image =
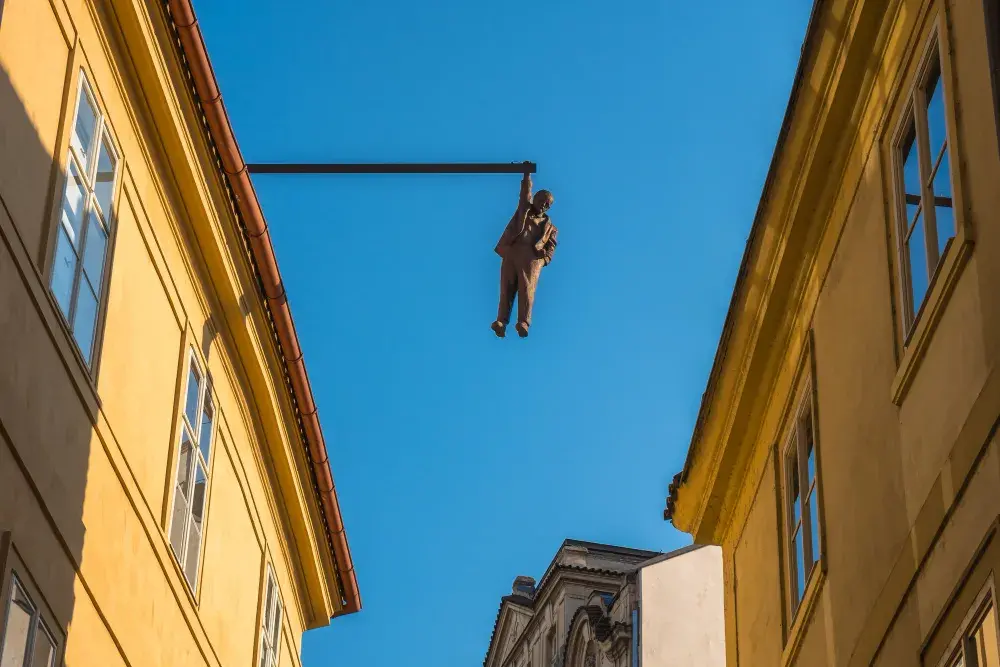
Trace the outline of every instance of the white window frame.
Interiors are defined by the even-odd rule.
[[[114,224],[122,159],[109,125],[85,72],[81,69],[77,86],[64,174],[65,182],[61,192],[48,279],[48,285],[61,315],[89,371],[94,374],[98,360],[106,308],[111,259],[114,242]],[[90,161],[86,163],[74,143],[78,118],[84,99],[88,101],[95,114]],[[68,248],[75,263],[68,296],[69,304],[63,304],[56,286],[57,272],[62,236],[70,242]],[[83,289],[89,289],[95,298],[94,314],[89,346],[81,342],[80,335],[84,333],[76,320],[80,303],[80,297]],[[98,204],[97,177],[101,154],[105,146],[114,162],[109,188],[109,199],[106,212]],[[105,247],[98,275],[90,276],[86,270],[92,222],[105,237]],[[74,230],[64,217],[69,189],[75,183],[80,183],[83,191],[80,216],[79,230]]]
[[[259,651],[257,667],[278,667],[279,661],[282,630],[283,612],[280,589],[272,566],[268,563],[266,567],[265,584],[263,595],[261,621],[259,629],[260,639],[258,643]]]
[[[197,593],[208,512],[208,504],[212,475],[211,467],[217,430],[218,412],[210,374],[204,371],[193,349],[188,352],[184,380],[184,389],[181,395],[176,454],[171,499],[170,523],[168,536],[172,551],[191,590]],[[201,493],[200,526],[196,520],[195,504],[199,501],[197,491],[199,469],[205,478]],[[198,385],[194,398],[194,425],[189,414],[192,374],[196,375]],[[191,539],[194,534],[198,541],[192,550]],[[206,433],[206,409],[208,413],[208,425]],[[186,494],[185,484],[189,487]]]

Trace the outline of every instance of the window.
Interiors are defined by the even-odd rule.
[[[211,380],[202,373],[192,351],[190,358],[186,382],[184,407],[180,420],[180,442],[170,528],[170,544],[192,590],[196,590],[204,525],[207,490],[209,482],[214,415]]]
[[[957,231],[952,194],[953,188],[949,138],[946,119],[947,92],[942,71],[939,45],[935,40],[904,115],[901,130],[895,149],[898,228],[903,291],[903,311],[905,331],[912,330],[939,265]]]
[[[281,633],[282,607],[280,596],[272,568],[267,567],[264,607],[262,615],[259,667],[277,667]]]
[[[956,644],[943,663],[941,667],[1000,667],[1000,640],[998,634],[997,618],[995,608],[991,599],[987,599],[969,624],[963,628]]]
[[[85,76],[81,75],[81,79],[66,169],[66,185],[59,216],[50,281],[50,289],[88,367],[93,370],[98,324],[103,306],[104,285],[110,237],[113,199],[118,168],[118,157],[111,140],[105,120],[98,108]]]
[[[55,667],[57,652],[57,642],[41,617],[41,611],[32,599],[15,572],[10,577],[10,587],[5,606],[2,631],[0,635],[0,667]]]
[[[789,576],[788,587],[790,612],[794,616],[806,591],[806,587],[814,568],[821,558],[819,498],[817,475],[814,414],[811,391],[807,390],[796,413],[794,422],[784,452],[784,490],[786,525],[785,537]]]

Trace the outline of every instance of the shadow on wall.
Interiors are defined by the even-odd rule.
[[[50,151],[45,148],[6,69],[0,66],[0,319],[0,572],[4,588],[0,600],[0,624],[5,624],[2,664],[22,664],[17,654],[33,641],[34,664],[50,664],[44,657],[51,640],[60,656],[65,648],[65,634],[78,611],[74,573],[81,563],[85,531],[83,515],[91,447],[99,446],[93,428],[99,409],[96,392],[48,288],[48,266],[41,266],[54,226],[54,207],[59,205],[65,179]],[[88,633],[95,615],[89,613],[77,630]]]

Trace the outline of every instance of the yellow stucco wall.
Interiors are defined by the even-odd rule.
[[[936,666],[977,592],[1000,561],[992,547],[1000,508],[1000,453],[991,433],[1000,413],[1000,299],[1000,187],[1000,161],[983,3],[960,0],[828,0],[818,16],[817,36],[805,61],[802,91],[762,220],[763,239],[744,302],[749,305],[737,317],[712,408],[693,449],[691,469],[678,494],[675,522],[702,542],[723,544],[725,562],[728,665],[835,665]],[[975,242],[957,272],[920,358],[910,363],[914,342],[904,344],[899,318],[899,289],[895,240],[889,236],[892,212],[888,146],[930,35],[937,26],[945,30],[952,65],[945,82],[954,105],[953,161],[961,162],[956,197]],[[811,599],[794,615],[787,611],[778,446],[787,434],[787,411],[802,363],[816,386],[824,561]],[[908,368],[910,382],[899,389]]]
[[[0,28],[0,318],[0,533],[10,531],[17,555],[64,636],[66,665],[139,665],[145,666],[251,665],[256,657],[266,562],[274,567],[285,608],[280,665],[298,666],[302,631],[327,623],[336,606],[335,577],[292,410],[241,239],[182,76],[162,5],[154,0],[4,0]],[[89,375],[47,289],[56,212],[61,199],[75,95],[81,73],[85,73],[108,120],[121,160],[106,319],[96,380]],[[192,350],[213,375],[217,412],[199,589],[192,592],[175,561],[167,537],[184,377]]]

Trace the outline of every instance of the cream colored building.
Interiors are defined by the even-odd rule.
[[[995,0],[818,0],[814,5],[792,93],[683,470],[671,485],[666,515],[698,543],[723,547],[728,666],[995,667],[999,665],[997,571],[1000,566],[1000,453],[995,436],[1000,419],[1000,80],[1000,4]]]
[[[502,598],[483,667],[725,667],[721,550],[716,547],[688,547],[667,554],[566,539],[537,584],[530,576],[517,576],[510,594]]]
[[[360,599],[321,430],[266,228],[229,126],[189,0],[0,0],[0,666],[296,667],[302,632],[360,608]]]

